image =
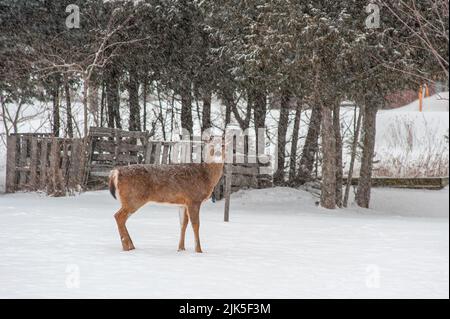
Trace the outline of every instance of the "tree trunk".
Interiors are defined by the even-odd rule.
[[[247,102],[245,118],[242,118],[240,114],[239,113],[236,103],[232,103],[232,110],[234,115],[242,130],[242,131],[246,131],[249,128],[251,119],[252,110],[253,102],[252,97],[250,92],[248,92],[248,98]]]
[[[52,132],[55,137],[59,137],[60,131],[60,81],[59,76],[55,76],[53,84],[52,93],[52,98],[53,108],[52,112],[53,122]]]
[[[280,114],[278,125],[278,138],[277,142],[278,152],[278,166],[274,176],[274,181],[275,185],[280,186],[284,185],[285,181],[285,161],[286,157],[285,153],[286,149],[286,136],[288,127],[289,117],[289,92],[283,92],[281,97]]]
[[[186,84],[181,93],[181,102],[182,106],[181,111],[181,126],[184,130],[188,131],[191,136],[192,136],[193,132],[193,127],[192,106],[192,102],[191,87],[190,83]]]
[[[84,136],[85,138],[88,134],[88,101],[89,83],[89,79],[87,79],[86,76],[83,80],[83,112],[84,118],[83,122],[84,132]]]
[[[335,151],[336,157],[335,155],[336,175],[336,205],[341,208],[342,206],[342,199],[343,177],[343,147],[341,131],[340,118],[340,102],[341,101],[337,100],[334,105],[333,116],[333,127],[335,139]]]
[[[299,134],[301,115],[302,110],[301,106],[297,102],[295,118],[291,146],[290,162],[289,179],[289,183],[294,186],[296,174],[297,152],[298,146]]]
[[[362,106],[360,106],[358,117],[356,120],[355,125],[354,134],[352,144],[351,158],[350,160],[349,169],[343,202],[343,206],[346,207],[348,206],[348,202],[349,198],[350,190],[352,183],[353,174],[356,157],[357,149],[359,141],[359,137],[361,128],[361,123],[363,111]],[[356,116],[356,111],[355,113],[355,118]]]
[[[145,75],[143,83],[143,131],[147,131],[147,99],[148,83],[148,79],[147,75]]]
[[[333,127],[332,111],[331,107],[323,105],[322,110],[322,123],[321,127],[322,147],[323,158],[322,167],[322,178],[321,197],[320,202],[322,207],[329,209],[336,209],[336,158],[335,139]]]
[[[358,206],[365,208],[369,208],[371,192],[373,161],[375,147],[376,125],[376,117],[378,109],[377,101],[372,101],[365,105],[363,121],[363,130],[364,134],[363,143],[363,152],[361,162],[360,176],[357,190],[356,199]]]
[[[265,91],[259,91],[255,93],[254,106],[254,121],[255,125],[256,143],[257,150],[256,154],[259,156],[264,154],[265,144],[265,136],[260,136],[264,138],[261,140],[258,133],[260,129],[265,129],[265,125],[267,108],[267,97]]]
[[[94,124],[98,126],[99,124],[98,113],[99,113],[98,92],[98,84],[95,80],[91,80],[90,82],[89,80],[88,102],[89,106],[89,111],[92,115],[93,116]]]
[[[103,80],[102,82],[101,100],[100,105],[100,127],[103,127],[104,123],[105,105],[105,94],[106,96],[105,88],[105,84]]]
[[[202,124],[202,132],[212,127],[211,116],[211,101],[212,99],[211,92],[206,92],[208,93],[203,94],[203,105]]]
[[[140,116],[139,93],[139,82],[137,70],[133,66],[129,71],[128,94],[129,92],[129,110],[130,114],[129,119],[129,131],[140,131],[141,127],[140,122]]]
[[[106,96],[108,112],[108,127],[112,128],[116,127],[121,129],[120,113],[119,111],[120,107],[119,84],[118,74],[116,70],[109,70],[107,78]]]
[[[307,182],[312,180],[312,175],[314,167],[315,154],[318,152],[318,141],[320,133],[320,129],[322,118],[322,114],[320,105],[316,105],[312,107],[312,108],[310,121],[308,131],[303,149],[299,167],[299,172],[297,178],[298,183],[303,184]]]
[[[67,136],[71,138],[73,138],[73,128],[72,109],[71,105],[70,88],[67,77],[65,79],[64,86],[66,102],[66,112],[67,116],[66,121],[67,121],[66,125],[67,129]]]
[[[231,116],[234,105],[234,96],[233,92],[228,90],[229,89],[225,89],[224,93],[223,91],[223,96],[225,107],[225,129],[231,122]]]
[[[343,206],[346,207],[348,206],[348,199],[350,195],[350,189],[352,186],[353,171],[355,167],[356,153],[358,148],[359,138],[359,133],[361,130],[361,121],[363,113],[363,109],[361,104],[360,108],[359,113],[354,126],[354,129],[352,145],[352,152],[350,158],[350,164],[348,169],[347,184],[345,187]],[[356,111],[355,112],[355,119],[356,117]],[[356,110],[356,106],[355,109]]]

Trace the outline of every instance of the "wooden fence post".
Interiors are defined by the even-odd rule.
[[[82,190],[86,187],[91,169],[92,144],[92,137],[89,135],[82,139],[82,145],[80,155],[80,159],[79,180],[81,188]]]
[[[30,166],[30,176],[29,183],[30,189],[35,190],[39,189],[38,188],[37,176],[38,148],[38,138],[36,137],[32,137],[31,140],[31,152],[30,157],[31,155]]]
[[[80,139],[73,139],[70,152],[69,166],[68,177],[68,188],[72,190],[78,188],[76,187],[80,185],[79,176],[79,172],[81,161],[81,159],[82,143]]]
[[[59,196],[58,176],[59,166],[59,144],[57,138],[53,137],[51,143],[51,149],[49,158],[50,162],[49,177],[49,183],[50,187],[48,189],[48,194],[52,194],[58,196]]]
[[[7,137],[7,151],[6,174],[6,191],[7,193],[11,193],[15,191],[16,177],[16,155],[17,145],[16,147],[17,137],[14,135]]]
[[[145,149],[144,162],[146,164],[151,164],[152,162],[152,157],[153,143],[151,142],[147,142]]]
[[[47,138],[43,138],[41,142],[41,146],[40,167],[40,189],[45,189],[46,187],[47,178],[47,174],[48,156],[47,158],[48,150],[48,145],[49,139]]]
[[[224,189],[225,202],[224,221],[229,223],[229,217],[230,203],[232,187],[232,176],[233,164],[227,164],[225,168],[225,174],[226,172],[225,179],[225,191]]]
[[[28,148],[28,137],[22,136],[21,135],[20,142],[20,147],[19,164],[20,168],[19,179],[19,186],[22,190],[25,185],[26,183],[27,172],[26,171],[27,158]]]

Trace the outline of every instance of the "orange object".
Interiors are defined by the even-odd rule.
[[[423,87],[421,84],[419,92],[419,111],[422,112],[423,110]]]
[[[431,96],[429,94],[429,88],[427,84],[425,86],[426,93],[426,97],[427,97]]]

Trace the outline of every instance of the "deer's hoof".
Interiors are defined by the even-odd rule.
[[[125,246],[123,246],[123,251],[130,251],[135,249],[134,245],[132,243],[131,245]]]

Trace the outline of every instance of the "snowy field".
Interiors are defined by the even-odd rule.
[[[283,188],[276,189],[239,192],[232,197],[231,223],[222,222],[223,203],[205,203],[202,213],[201,236],[205,254],[196,254],[193,250],[192,232],[188,232],[187,251],[180,253],[176,251],[179,229],[178,209],[171,207],[147,206],[129,220],[128,227],[137,249],[131,252],[122,252],[113,215],[119,206],[107,192],[94,192],[66,198],[49,198],[39,194],[21,193],[0,196],[0,210],[2,214],[2,230],[0,234],[0,298],[32,297],[93,298],[340,298],[449,298],[449,190],[431,191],[374,189],[372,210],[362,210],[351,208],[347,210],[326,211],[315,206],[316,199],[306,192]]]

